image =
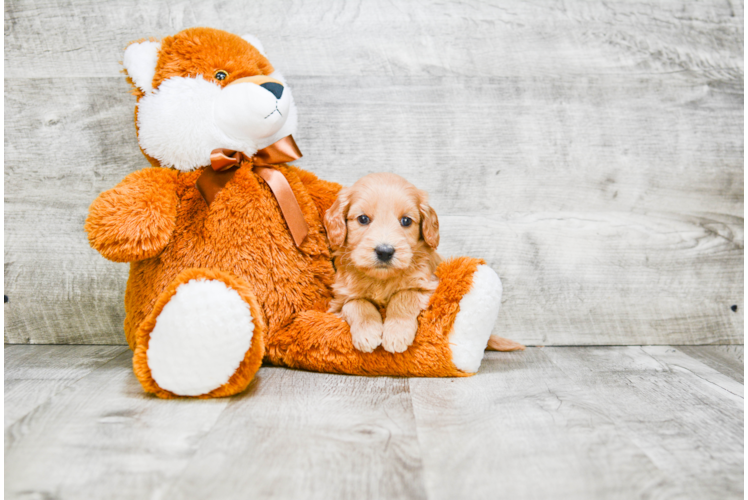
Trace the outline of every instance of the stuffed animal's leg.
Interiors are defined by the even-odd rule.
[[[419,326],[414,342],[403,353],[389,353],[381,347],[370,353],[364,353],[354,348],[348,326],[343,320],[332,314],[310,311],[299,314],[285,328],[269,333],[266,342],[266,357],[275,364],[315,371],[365,375],[414,376],[468,376],[477,372],[498,313],[502,290],[501,283],[496,273],[481,260],[468,258],[457,258],[443,262],[437,271],[439,284],[429,303],[429,307],[419,315]]]
[[[266,328],[262,313],[246,281],[224,272],[206,269],[189,269],[182,272],[159,297],[152,312],[139,328],[136,337],[136,346],[133,361],[135,373],[146,391],[163,398],[180,397],[221,397],[239,393],[247,387],[262,363]]]

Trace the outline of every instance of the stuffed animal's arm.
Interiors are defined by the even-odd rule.
[[[91,246],[109,260],[120,262],[133,262],[153,257],[159,254],[170,240],[175,224],[178,201],[175,187],[176,171],[160,168],[148,168],[131,174],[115,187],[100,194],[92,204],[84,227],[87,233]]]
[[[322,180],[313,174],[309,172],[295,167],[291,167],[299,177],[302,182],[305,186],[310,196],[317,207],[321,218],[334,202],[342,186],[336,183]]]

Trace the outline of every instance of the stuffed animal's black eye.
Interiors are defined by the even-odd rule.
[[[357,217],[358,222],[362,225],[368,225],[370,222],[370,218],[367,216],[365,215],[361,215]]]
[[[220,70],[216,72],[214,76],[215,79],[220,81],[224,80],[228,77],[228,73],[227,72],[223,70]]]
[[[402,217],[400,220],[400,224],[404,227],[409,227],[412,223],[413,222],[411,218],[407,217]]]

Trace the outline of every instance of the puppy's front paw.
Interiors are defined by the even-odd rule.
[[[351,333],[354,346],[357,350],[368,353],[373,351],[382,343],[383,331],[383,327],[382,323],[370,322],[355,327],[351,326]]]
[[[384,329],[382,341],[382,347],[387,351],[393,353],[399,353],[403,352],[413,343],[418,327],[417,317],[409,318],[392,318],[388,316],[384,323]]]

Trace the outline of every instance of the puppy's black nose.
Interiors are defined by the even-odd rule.
[[[375,252],[379,261],[384,262],[389,262],[392,258],[395,253],[395,248],[390,245],[386,245],[382,244],[384,245],[379,245],[375,248]]]
[[[273,94],[277,98],[275,99],[280,99],[283,92],[283,85],[273,82],[269,82],[259,85],[264,88]]]

